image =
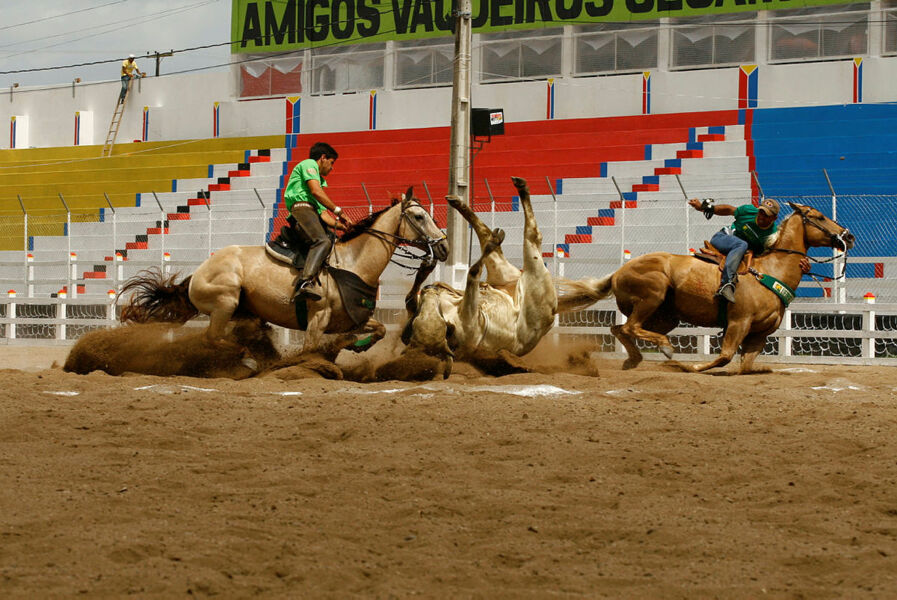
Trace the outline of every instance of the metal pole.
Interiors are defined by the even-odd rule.
[[[112,211],[112,229],[113,233],[112,238],[113,264],[113,271],[114,269],[114,257],[117,234],[117,217],[114,206],[112,204],[107,194],[104,191],[103,195],[109,207]]]
[[[68,206],[64,199],[63,195],[59,191],[58,195],[66,211],[66,238],[68,254],[69,266],[71,262],[71,214]],[[72,268],[67,268],[67,287],[72,294],[72,297],[76,297],[77,291],[72,289]]]
[[[165,211],[154,190],[152,194],[160,211],[160,239],[161,243],[160,258],[160,265],[164,272],[165,238],[165,226],[166,216]]]
[[[692,211],[690,207],[686,202],[685,207],[685,217],[686,237],[685,242],[686,250],[685,254],[689,254],[690,246],[690,223]],[[689,199],[688,195],[681,181],[679,174],[674,175],[686,201],[688,201]]]
[[[422,181],[423,186],[429,202],[429,209],[430,215],[435,221],[434,206],[434,201],[427,184],[426,181]]]
[[[264,203],[259,193],[254,186],[253,190],[261,206],[261,216],[262,238],[263,245],[266,241],[268,230],[266,223],[266,214],[265,212],[266,208]]]
[[[364,193],[367,200],[368,205],[369,215],[373,213],[372,206],[372,201],[370,196],[366,188],[366,186],[364,182],[362,182],[361,185]]]
[[[490,198],[490,213],[491,217],[490,222],[491,222],[490,229],[495,229],[495,198],[492,192],[487,178],[484,178],[484,183]]]
[[[559,263],[557,254],[558,240],[558,202],[549,177],[546,175],[545,177],[548,188],[553,199],[553,217],[554,221],[553,226],[553,237],[552,248],[553,264],[555,276],[560,276],[559,269]]]
[[[23,213],[23,248],[25,253],[26,261],[26,268],[27,266],[27,255],[29,250],[28,237],[28,217],[27,212],[24,206],[21,196],[17,193],[17,199],[20,205],[20,207]]]
[[[760,199],[762,202],[762,200],[765,196],[765,195],[759,181],[756,171],[751,171],[751,174],[754,181],[758,189],[760,195]]]
[[[846,302],[846,282],[842,283],[838,276],[834,271],[836,266],[840,268],[842,276],[846,270],[845,255],[839,250],[832,247],[832,254],[837,257],[833,265],[833,276],[832,280],[833,288],[833,301],[837,303],[842,303]],[[837,196],[827,171],[824,167],[822,170],[830,190],[831,194],[832,220],[837,221]]]
[[[455,25],[454,61],[451,112],[451,131],[448,193],[458,197],[462,203],[469,204],[470,196],[468,167],[469,167],[470,148],[471,44],[472,39],[471,0],[455,0],[453,14]],[[457,211],[447,211],[447,235],[450,246],[448,262],[452,271],[452,279],[451,284],[455,287],[461,287],[462,275],[466,275],[465,236],[469,234],[465,221]]]
[[[611,178],[620,198],[621,203],[620,236],[620,261],[622,265],[624,260],[625,248],[625,199],[621,190],[613,175]]]

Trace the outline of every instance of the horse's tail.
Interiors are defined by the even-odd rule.
[[[130,298],[122,309],[120,319],[121,323],[174,322],[184,323],[200,313],[190,300],[188,295],[190,276],[179,283],[174,283],[179,274],[165,275],[157,267],[139,273],[125,282],[118,295],[120,298],[130,293]]]
[[[558,279],[558,313],[565,313],[583,309],[600,300],[607,298],[613,294],[612,285],[613,273],[600,279],[590,278],[585,278],[577,280]]]

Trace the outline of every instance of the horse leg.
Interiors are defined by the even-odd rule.
[[[624,370],[635,368],[643,359],[643,357],[634,340],[629,335],[624,333],[622,325],[615,325],[611,327],[611,332],[620,342],[626,351],[628,356],[623,365]]]
[[[323,334],[330,321],[331,315],[331,309],[327,305],[311,312],[305,334],[302,351],[303,355],[322,351]]]
[[[746,336],[741,344],[742,348],[742,357],[740,371],[741,374],[748,374],[754,372],[753,366],[753,362],[762,351],[764,349],[769,332],[763,332],[761,333],[752,333]]]
[[[705,363],[700,363],[693,368],[694,372],[702,372],[710,369],[727,365],[731,361],[748,332],[750,325],[750,319],[742,319],[735,321],[730,321],[722,342],[720,354],[716,359]]]
[[[489,240],[483,247],[483,254],[470,268],[467,275],[465,290],[458,313],[461,320],[462,329],[469,333],[478,322],[480,276],[484,262],[492,253],[499,249],[506,234],[500,229],[496,229],[491,235]],[[473,338],[467,334],[467,339],[475,339],[479,337]]]
[[[471,226],[477,236],[485,262],[487,274],[487,283],[494,286],[501,286],[515,283],[519,278],[519,270],[510,263],[504,256],[500,246],[489,253],[484,250],[492,238],[493,232],[476,214],[468,205],[464,204],[456,196],[446,196],[447,201]]]
[[[336,355],[340,351],[344,349],[359,353],[367,351],[376,343],[385,337],[386,329],[384,325],[371,317],[359,332],[349,333],[339,336],[332,346],[336,349]]]
[[[634,339],[641,339],[656,345],[666,358],[671,359],[673,355],[672,345],[665,333],[669,331],[666,327],[669,323],[667,318],[657,315],[656,312],[664,302],[664,295],[658,292],[653,293],[648,292],[634,304],[625,324],[612,327],[612,332],[619,339],[626,349],[630,357],[624,362],[623,369],[629,369],[637,366],[642,359],[641,354],[634,343]],[[655,290],[660,289],[665,290],[667,286],[655,286]],[[644,328],[645,323],[650,329]],[[663,331],[662,333],[651,329]]]

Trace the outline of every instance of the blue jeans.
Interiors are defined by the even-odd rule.
[[[713,235],[710,241],[713,246],[717,248],[720,252],[726,255],[725,267],[722,274],[721,284],[736,280],[737,270],[748,248],[748,243],[723,229]]]
[[[122,87],[120,95],[119,101],[123,101],[126,96],[128,92],[128,86],[130,79],[128,76],[122,76],[121,79]]]

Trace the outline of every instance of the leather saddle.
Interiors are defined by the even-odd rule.
[[[704,239],[704,247],[695,251],[695,257],[706,262],[717,264],[720,271],[724,270],[726,255],[723,254],[708,241]],[[740,276],[748,273],[752,265],[753,257],[753,252],[748,249],[737,271]]]
[[[309,246],[302,234],[298,229],[294,218],[290,215],[287,219],[287,225],[283,226],[278,236],[267,243],[265,247],[267,254],[277,260],[288,264],[300,271],[303,270]]]

